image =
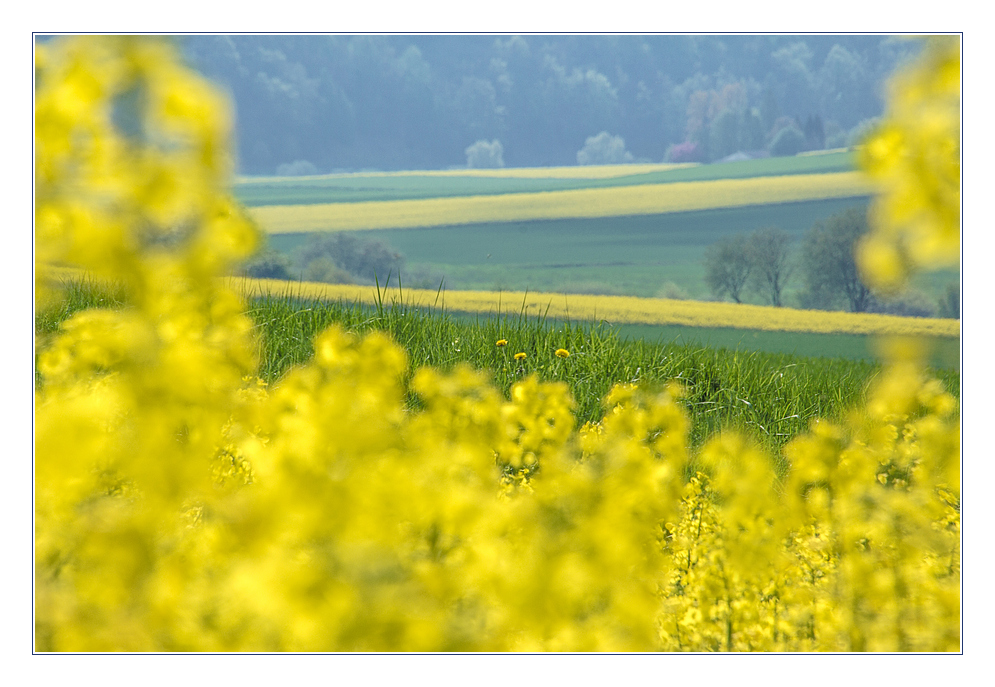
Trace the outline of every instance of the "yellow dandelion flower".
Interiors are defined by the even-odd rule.
[[[562,358],[566,358],[570,356],[570,353],[566,349],[560,348],[555,351],[555,355],[558,357]]]
[[[515,360],[519,361],[523,360],[527,357],[525,352],[519,352],[514,355]]]
[[[496,346],[499,347],[503,347],[507,345],[507,340],[503,339],[498,339],[500,340],[496,341]]]

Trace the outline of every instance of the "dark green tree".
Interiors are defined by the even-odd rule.
[[[871,302],[871,293],[860,277],[854,254],[855,243],[869,230],[866,208],[853,207],[830,217],[824,222],[817,222],[809,231],[804,241],[802,253],[806,284],[809,294],[820,297],[823,302],[831,302],[840,298],[845,299],[851,312],[865,312]]]
[[[770,303],[777,307],[782,306],[782,292],[793,270],[790,260],[790,245],[791,237],[783,230],[777,227],[763,227],[753,232],[749,237],[747,243],[747,252],[751,266],[751,275],[754,288],[769,299]]]
[[[742,303],[741,297],[751,271],[751,263],[746,235],[741,234],[723,239],[707,248],[704,261],[706,282],[714,295],[720,298],[728,295],[737,303]]]

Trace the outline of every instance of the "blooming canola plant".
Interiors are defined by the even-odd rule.
[[[314,340],[314,358],[269,386],[258,381],[253,328],[238,294],[221,276],[256,247],[258,231],[231,199],[230,116],[226,103],[206,81],[183,66],[173,45],[160,37],[62,37],[36,47],[36,302],[40,308],[60,298],[44,265],[71,265],[119,282],[129,293],[129,306],[78,312],[49,340],[39,341],[35,418],[35,648],[39,651],[957,651],[960,647],[960,429],[958,401],[925,375],[913,349],[899,347],[863,406],[842,423],[819,421],[785,448],[791,467],[783,480],[774,475],[771,458],[732,431],[719,433],[694,456],[687,455],[688,420],[677,384],[658,390],[620,384],[605,398],[603,420],[576,427],[567,385],[525,377],[504,397],[480,371],[419,369],[406,386],[407,353],[381,333],[360,339],[333,326]],[[908,79],[930,75],[930,50]],[[416,410],[404,403],[409,389],[420,399]]]

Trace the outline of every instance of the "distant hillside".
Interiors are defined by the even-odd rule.
[[[918,51],[918,43],[908,38],[876,35],[731,36],[671,35],[578,36],[564,35],[487,36],[194,35],[180,38],[191,63],[229,91],[236,103],[239,166],[241,173],[299,175],[357,170],[440,169],[481,165],[518,167],[636,162],[710,162],[745,150],[777,155],[848,145],[866,121],[882,114],[882,84],[893,69]]]

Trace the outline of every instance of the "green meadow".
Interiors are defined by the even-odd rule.
[[[676,379],[685,389],[684,403],[692,422],[690,441],[694,449],[718,429],[737,428],[776,453],[791,437],[806,430],[813,418],[840,419],[863,399],[867,386],[882,369],[868,338],[842,335],[807,335],[697,328],[617,326],[610,323],[566,322],[519,314],[484,316],[382,302],[375,306],[271,296],[247,302],[247,311],[257,326],[261,378],[275,385],[289,369],[312,360],[314,336],[333,324],[360,335],[373,331],[385,331],[407,351],[410,371],[426,365],[449,371],[462,363],[485,371],[506,395],[513,383],[533,373],[543,380],[567,382],[577,404],[575,412],[578,423],[600,420],[604,410],[601,401],[615,383],[634,382],[655,387]],[[60,324],[77,311],[90,307],[125,308],[128,299],[121,291],[84,281],[67,282],[63,303],[36,314],[35,334],[41,343],[58,333]],[[932,372],[955,397],[960,393],[960,366],[933,353]],[[571,352],[565,360],[553,354],[559,347]],[[953,339],[944,355],[956,357]],[[518,352],[527,354],[523,362],[513,359]],[[508,346],[495,346],[503,338]]]
[[[546,191],[756,177],[853,171],[854,167],[853,153],[838,152],[819,155],[769,158],[690,167],[597,179],[534,178],[503,176],[409,174],[355,174],[239,180],[234,189],[236,197],[247,206],[314,204],[340,202],[377,201]]]
[[[413,288],[625,295],[706,300],[713,298],[705,281],[704,257],[709,246],[726,237],[776,225],[792,235],[796,249],[813,224],[852,207],[868,207],[870,197],[855,197],[651,215],[480,223],[449,226],[362,231],[363,238],[382,240],[405,257],[401,285]],[[235,189],[239,198],[248,205],[282,205],[500,194],[643,184],[850,171],[855,165],[852,151],[816,155],[772,158],[696,166],[599,179],[582,179],[444,174],[357,174],[241,181]],[[684,343],[732,350],[868,361],[877,359],[873,341],[863,336],[777,333],[747,330],[659,327],[611,323],[623,340]],[[918,277],[911,284],[920,299],[935,304],[959,277],[958,270],[945,270]],[[959,369],[960,344],[958,338],[933,341],[929,360],[940,368]],[[269,236],[269,248],[291,255],[309,240],[310,234],[279,234]],[[800,307],[804,280],[795,252],[793,269],[784,291],[784,303]],[[746,291],[743,302],[765,304],[764,295]]]
[[[384,240],[406,257],[406,273],[401,276],[411,287],[434,288],[444,279],[447,289],[524,290],[572,293],[600,293],[649,297],[667,295],[668,288],[689,298],[708,299],[703,263],[706,247],[726,236],[774,225],[799,238],[816,222],[852,206],[867,207],[867,197],[849,198],[655,215],[472,224],[459,226],[364,231],[362,236]],[[282,234],[269,237],[271,248],[289,253],[308,241],[308,234]]]

